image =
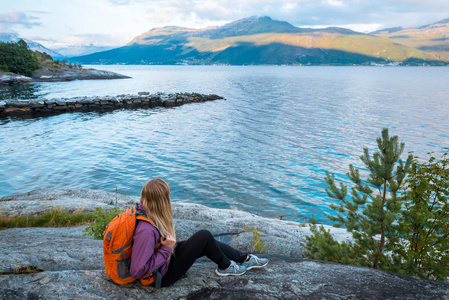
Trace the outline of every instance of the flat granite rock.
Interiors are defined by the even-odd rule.
[[[295,222],[268,219],[241,211],[209,208],[202,205],[187,203],[174,203],[175,226],[178,240],[183,240],[199,229],[209,229],[216,237],[246,252],[252,252],[252,233],[248,228],[258,230],[266,245],[266,254],[259,254],[271,261],[264,269],[251,270],[242,276],[221,278],[214,274],[215,264],[204,258],[199,259],[183,278],[170,287],[158,289],[135,282],[121,286],[114,283],[105,275],[102,254],[102,242],[83,235],[85,226],[66,228],[17,228],[0,231],[0,299],[210,299],[449,299],[449,283],[434,281],[378,270],[303,259],[301,243],[311,231]],[[107,208],[115,206],[115,194],[91,190],[42,190],[0,199],[1,215],[26,215],[35,209],[40,212],[57,207],[72,211],[91,211],[96,206]],[[38,273],[14,275],[5,273],[32,266],[44,271]],[[117,195],[117,206],[126,207],[139,198]],[[338,231],[334,234],[341,239],[348,239],[348,235]]]
[[[17,228],[0,231],[0,240],[2,241],[0,245],[0,273],[11,272],[18,269],[31,266],[48,271],[77,270],[96,270],[104,268],[102,248],[102,241],[83,236],[85,227],[74,227],[70,228]]]
[[[299,260],[270,256],[264,256],[270,259],[268,266],[263,269],[250,270],[242,276],[221,278],[214,274],[215,264],[204,259],[198,260],[184,277],[170,287],[158,289],[150,286],[143,286],[137,282],[121,286],[112,282],[102,270],[81,270],[49,271],[25,275],[0,275],[0,299],[164,299],[445,299],[449,294],[449,284],[416,278],[382,271],[315,261]]]

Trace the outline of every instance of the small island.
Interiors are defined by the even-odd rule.
[[[49,54],[30,50],[25,41],[21,40],[16,43],[8,43],[0,42],[0,86],[5,85],[11,85],[24,84],[32,82],[52,82],[78,80],[101,79],[122,79],[131,77],[108,71],[84,68],[80,65],[68,63],[66,60],[54,60]]]

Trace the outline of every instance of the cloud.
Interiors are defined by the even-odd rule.
[[[108,0],[110,3],[118,5],[128,5],[133,1],[127,0]]]
[[[36,26],[42,26],[42,22],[36,21],[40,19],[39,18],[32,16],[30,16],[23,12],[8,12],[10,13],[6,13],[0,14],[0,31],[6,31],[15,29],[17,27],[32,28]]]
[[[334,0],[328,0],[328,3],[333,6],[345,6],[345,5],[342,1]]]
[[[380,24],[341,24],[337,25],[327,24],[325,25],[305,26],[302,27],[304,28],[308,28],[319,29],[329,27],[337,27],[344,28],[356,31],[365,33],[369,33],[380,29],[385,27]]]
[[[29,10],[28,12],[34,13],[37,14],[52,14],[54,13],[48,10],[43,9],[39,9],[37,10]]]
[[[181,25],[192,24],[199,28],[205,24],[212,25],[220,25],[226,22],[248,17],[254,15],[269,16],[274,19],[287,21],[297,26],[332,25],[357,24],[381,24],[385,26],[419,26],[448,17],[449,1],[445,0],[424,1],[420,0],[384,0],[372,1],[350,0],[287,0],[283,1],[275,0],[224,0],[220,1],[206,0],[153,0],[149,1],[141,0],[128,0],[132,3],[146,6],[145,18],[152,24],[162,25]]]
[[[379,0],[375,1],[361,0],[193,0],[101,0],[91,1],[87,0],[67,1],[60,5],[60,0],[45,0],[41,1],[25,0],[4,1],[3,11],[12,11],[8,13],[0,13],[0,31],[19,32],[21,36],[27,37],[45,35],[55,40],[53,41],[43,41],[44,45],[54,44],[75,45],[124,45],[136,36],[152,28],[171,25],[195,28],[203,28],[209,26],[219,26],[236,20],[253,16],[268,16],[275,20],[286,21],[298,27],[309,26],[327,27],[332,26],[344,27],[366,32],[374,28],[380,28],[401,26],[406,27],[416,27],[436,22],[449,17],[449,0]],[[39,26],[46,27],[44,31]]]

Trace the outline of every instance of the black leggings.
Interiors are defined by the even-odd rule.
[[[246,259],[247,255],[235,249],[228,245],[215,240],[211,233],[207,230],[201,230],[192,235],[188,240],[178,242],[173,255],[172,255],[168,269],[165,275],[163,276],[161,286],[164,287],[171,285],[183,276],[198,258],[205,256],[217,264],[220,269],[226,269],[230,264],[230,259],[240,264]]]

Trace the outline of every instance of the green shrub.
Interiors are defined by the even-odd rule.
[[[264,248],[265,246],[265,242],[263,242],[260,238],[260,233],[256,230],[254,230],[252,231],[253,235],[253,242],[252,240],[253,251],[257,252],[258,253],[262,253],[266,252]]]
[[[360,257],[356,254],[358,252],[351,250],[356,245],[349,243],[335,241],[330,233],[330,230],[326,230],[322,224],[317,228],[316,221],[313,215],[310,221],[310,228],[313,236],[306,236],[307,244],[303,256],[319,260],[324,260],[339,263],[363,266],[368,266],[369,264],[367,260]]]
[[[449,152],[446,152],[439,161],[432,155],[428,162],[420,164],[415,160],[406,180],[407,188],[404,198],[402,215],[398,220],[398,232],[396,244],[394,250],[395,270],[399,272],[431,279],[446,280],[449,276],[449,205],[448,201],[449,195]]]
[[[92,236],[98,240],[102,240],[106,227],[115,216],[116,216],[123,212],[117,207],[105,210],[97,206],[95,212],[88,213],[91,218],[93,219],[93,223],[85,229],[85,236]]]
[[[449,276],[449,226],[449,161],[447,152],[438,162],[433,156],[428,162],[421,164],[410,154],[404,163],[400,158],[404,148],[404,143],[399,144],[397,136],[390,138],[387,129],[383,129],[381,138],[377,140],[379,151],[370,156],[366,148],[361,159],[369,172],[368,178],[361,180],[359,171],[350,164],[348,176],[353,185],[350,199],[348,195],[348,187],[341,182],[337,187],[333,174],[326,173],[327,192],[330,197],[339,200],[339,205],[331,205],[332,209],[338,212],[337,216],[329,216],[335,227],[345,227],[347,231],[352,233],[353,242],[339,242],[334,240],[330,234],[323,226],[317,227],[314,217],[310,226],[313,235],[307,237],[307,242],[304,254],[310,258],[383,269],[433,279],[446,280]]]

